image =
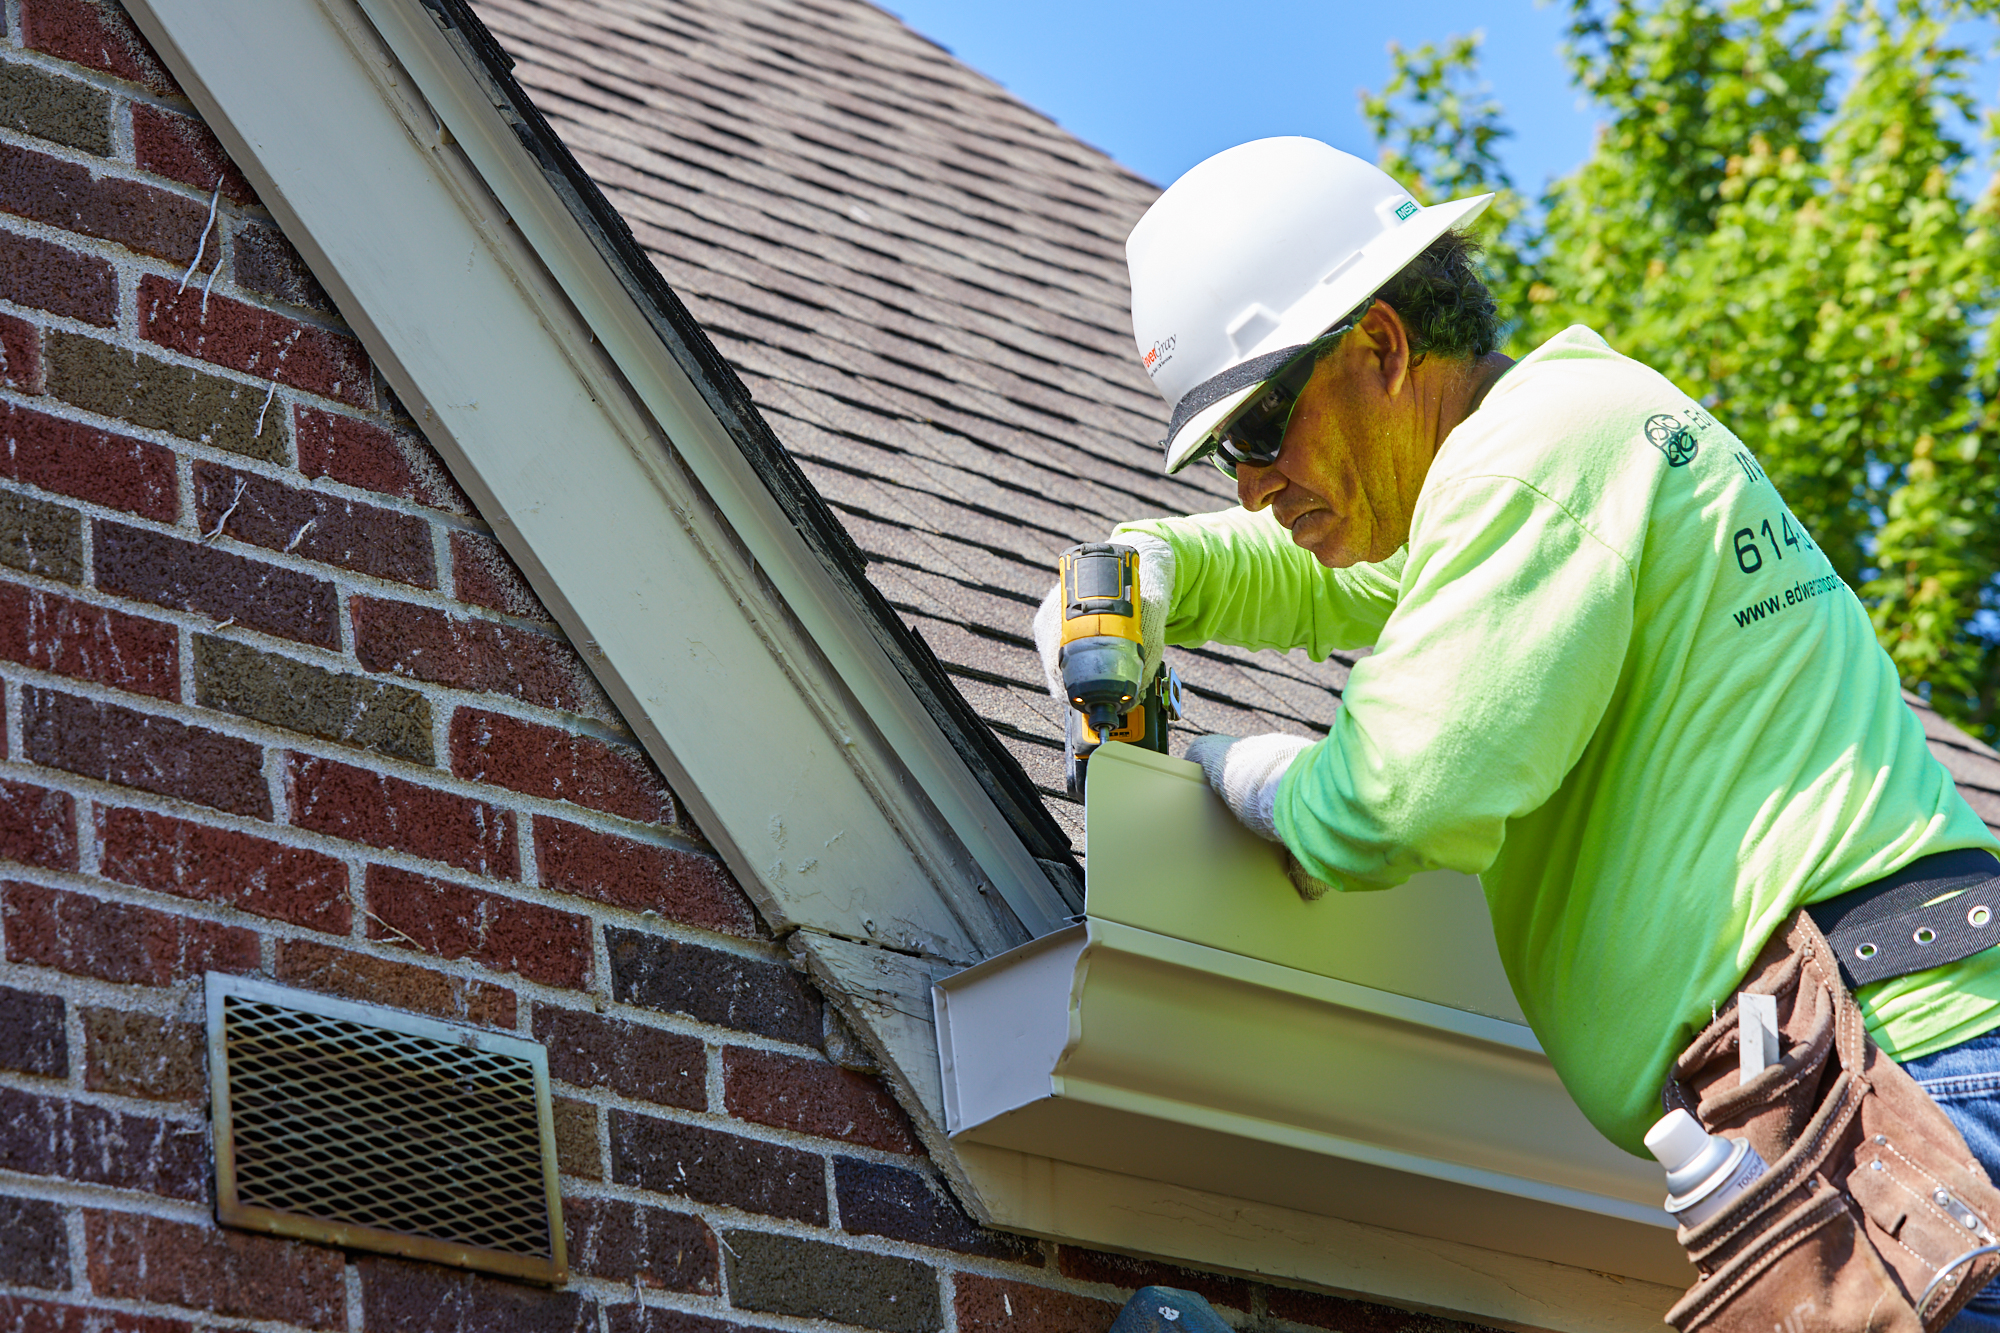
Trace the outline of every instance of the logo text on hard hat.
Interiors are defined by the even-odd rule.
[[[1409,219],[1419,211],[1419,207],[1414,201],[1405,201],[1394,210],[1396,218],[1400,221]]]
[[[1177,341],[1177,334],[1158,341],[1142,355],[1142,363],[1149,376],[1156,376],[1159,369],[1171,360]]]

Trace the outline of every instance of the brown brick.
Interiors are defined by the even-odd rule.
[[[201,1025],[145,1014],[88,1006],[80,1011],[85,1037],[85,1083],[92,1090],[160,1101],[198,1101],[205,1095],[204,1057],[205,1035]]]
[[[785,964],[762,961],[634,930],[606,929],[615,998],[624,1003],[689,1015],[699,1020],[801,1044],[817,1044],[822,1038],[822,1006],[817,993],[805,979]]]
[[[93,528],[94,570],[97,587],[107,592],[233,622],[276,636],[328,648],[339,647],[338,600],[332,582],[205,545],[98,519]]]
[[[512,990],[487,983],[441,974],[429,969],[339,949],[311,940],[278,940],[275,973],[278,980],[359,1001],[405,1009],[484,1026],[512,1029],[516,1022],[516,999]]]
[[[727,1047],[723,1053],[726,1107],[732,1117],[891,1152],[917,1154],[922,1151],[903,1112],[878,1079],[848,1071],[828,1063],[742,1047]]]
[[[606,1308],[609,1333],[744,1333],[742,1326],[701,1315],[654,1306],[626,1304]]]
[[[268,295],[276,300],[328,314],[336,314],[333,304],[301,256],[276,228],[252,221],[239,224],[233,235],[232,255],[234,280],[240,287]],[[301,408],[302,413],[316,410]]]
[[[242,974],[258,967],[258,941],[251,931],[21,882],[0,883],[0,919],[4,919],[7,961],[47,967],[109,981],[160,986],[210,970]]]
[[[135,102],[132,107],[132,131],[136,165],[142,170],[170,178],[208,192],[220,185],[222,195],[239,204],[257,204],[256,194],[212,133],[199,120],[164,110],[147,103]]]
[[[527,794],[572,803],[640,822],[671,824],[676,816],[672,795],[641,751],[559,728],[535,724],[485,709],[461,707],[453,714],[450,730],[452,772],[463,779],[491,783]]]
[[[816,1154],[739,1137],[714,1130],[615,1109],[610,1111],[612,1179],[621,1185],[822,1225],[827,1217],[824,1159]]]
[[[162,699],[179,700],[178,632],[173,626],[14,584],[0,584],[0,658],[54,673]]]
[[[520,618],[549,622],[552,618],[517,567],[497,540],[485,534],[458,530],[451,533],[454,594],[458,600]]]
[[[1082,1282],[1099,1283],[1132,1290],[1147,1286],[1164,1286],[1197,1293],[1213,1304],[1248,1311],[1251,1307],[1252,1284],[1243,1279],[1212,1274],[1156,1261],[1065,1245],[1058,1247],[1058,1269],[1063,1275]]]
[[[350,931],[351,917],[347,870],[342,862],[321,853],[153,812],[97,806],[94,818],[103,876],[136,887],[189,899],[228,905],[259,916],[343,935]]]
[[[76,1305],[61,1304],[19,1296],[0,1295],[0,1328],[10,1333],[195,1333],[194,1326],[182,1320]]]
[[[13,61],[0,62],[0,127],[48,140],[100,156],[108,156],[112,151],[110,94],[99,88],[44,68]]]
[[[48,392],[78,407],[142,428],[161,430],[189,440],[274,463],[287,461],[282,404],[271,404],[267,390],[168,363],[79,334],[50,329],[43,352]]]
[[[67,1078],[68,1063],[64,1000],[58,996],[0,986],[0,1068],[55,1078]],[[0,1235],[6,1235],[6,1228],[0,1225]]]
[[[139,34],[115,0],[21,0],[22,43],[29,48],[111,74],[165,96],[182,96],[180,90],[143,37]]]
[[[1115,1319],[1120,1308],[1107,1302],[1017,1282],[960,1272],[955,1276],[957,1329],[962,1333],[1104,1333]]]
[[[612,1199],[574,1198],[564,1201],[565,1229],[572,1272],[633,1286],[712,1295],[719,1287],[719,1254],[713,1234],[701,1219],[684,1214]]]
[[[15,145],[0,144],[0,210],[65,230],[108,241],[182,265],[194,263],[209,222],[206,205],[156,187],[113,176],[94,176],[87,167]],[[204,271],[213,265],[221,247],[213,235],[200,262]]]
[[[162,346],[214,364],[364,407],[373,405],[373,375],[366,354],[356,339],[223,296],[209,296],[157,274],[141,277],[137,298],[141,336]]]
[[[592,950],[589,918],[389,867],[369,866],[366,875],[369,937],[394,945],[406,944],[446,959],[466,959],[548,985],[580,989],[588,985]]]
[[[392,673],[472,691],[503,694],[543,707],[614,722],[618,716],[576,653],[561,639],[476,617],[461,618],[427,607],[369,597],[352,598],[356,658],[370,671]]]
[[[52,1202],[14,1198],[0,1198],[0,1279],[0,1283],[49,1290],[62,1290],[70,1285],[66,1229],[62,1208]],[[33,1312],[19,1322],[8,1324],[8,1307],[0,1297],[0,1327],[24,1333],[37,1328]]]
[[[559,1170],[561,1174],[597,1181],[603,1179],[603,1162],[598,1133],[597,1106],[577,1099],[557,1096],[551,1099]]]
[[[257,744],[123,707],[30,686],[21,687],[23,739],[30,761],[110,783],[189,801],[232,813],[268,819],[271,814],[269,791],[262,774],[263,752]]]
[[[95,1294],[206,1310],[228,1317],[274,1320],[323,1329],[346,1328],[344,1258],[339,1250],[292,1241],[139,1215],[91,1210],[85,1210],[89,1276]]]
[[[597,1333],[598,1305],[573,1291],[554,1291],[491,1279],[484,1275],[376,1256],[360,1256],[356,1262],[361,1284],[362,1326],[369,1330],[392,1330],[396,1333]]]
[[[437,586],[430,525],[421,518],[350,501],[323,492],[300,490],[219,464],[198,462],[193,466],[197,520],[202,533],[221,532],[238,540],[372,576],[425,588]]]
[[[42,331],[38,325],[12,315],[0,315],[0,382],[31,394],[39,395],[45,391],[42,356]]]
[[[931,1247],[1036,1266],[1042,1265],[1041,1251],[1035,1243],[1024,1238],[980,1228],[935,1180],[916,1170],[844,1157],[835,1160],[835,1184],[842,1230],[855,1234],[883,1236]]]
[[[934,1333],[943,1326],[936,1270],[915,1260],[858,1251],[820,1241],[732,1229],[726,1236],[731,1304],[735,1307],[803,1318],[815,1318],[894,1333]]]
[[[287,787],[291,794],[292,822],[298,826],[380,848],[406,852],[478,874],[514,878],[519,871],[514,813],[508,810],[381,773],[320,758],[295,754],[288,756]]]
[[[638,1100],[698,1110],[706,1109],[706,1057],[703,1043],[692,1037],[585,1012],[537,1004],[534,1015],[534,1036],[547,1046],[550,1077],[583,1088],[607,1091]]]
[[[0,1169],[187,1200],[202,1200],[206,1191],[208,1148],[200,1125],[125,1114],[69,1100],[68,1096],[42,1096],[12,1088],[0,1088]]]
[[[433,758],[430,701],[417,692],[379,680],[337,673],[246,645],[206,635],[194,637],[195,698],[202,706],[254,719],[304,734],[429,766]]]
[[[536,859],[542,886],[618,906],[659,912],[663,917],[709,929],[750,937],[759,933],[755,910],[716,857],[637,841],[543,816],[535,817]]]
[[[1319,1293],[1276,1287],[1267,1288],[1267,1308],[1271,1317],[1346,1333],[1492,1333],[1486,1329],[1457,1321]]]
[[[0,476],[49,491],[137,514],[164,523],[174,523],[179,516],[177,468],[173,451],[156,444],[109,432],[9,403],[0,412]]]
[[[76,584],[82,580],[82,545],[81,518],[74,510],[21,495],[0,492],[0,564],[25,572]]]
[[[353,417],[301,405],[296,408],[295,421],[300,471],[309,478],[324,477],[468,517],[477,517],[474,509],[428,442],[412,435],[396,432]]]
[[[0,298],[107,328],[116,320],[117,282],[114,270],[108,260],[83,254],[43,240],[0,231]]]
[[[74,799],[67,793],[24,783],[0,780],[0,859],[56,870],[74,870],[78,866]]]

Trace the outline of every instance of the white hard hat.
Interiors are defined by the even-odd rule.
[[[1210,157],[1184,174],[1146,212],[1127,239],[1134,332],[1142,364],[1175,414],[1166,447],[1166,472],[1183,468],[1198,448],[1286,359],[1270,355],[1309,342],[1359,306],[1444,232],[1477,216],[1494,197],[1487,194],[1422,208],[1386,173],[1356,157],[1306,137],[1255,140]],[[1274,359],[1266,373],[1248,363]]]

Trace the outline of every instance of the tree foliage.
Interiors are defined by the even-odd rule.
[[[1964,9],[1909,0],[1571,0],[1566,52],[1575,81],[1603,118],[1591,157],[1527,208],[1501,169],[1495,147],[1507,134],[1501,110],[1477,77],[1477,36],[1392,53],[1392,81],[1363,100],[1389,171],[1429,199],[1500,189],[1487,235],[1496,294],[1517,321],[1510,350],[1518,354],[1572,323],[1586,324],[1699,399],[1751,447],[1842,575],[1861,595],[1907,686],[1989,741],[2000,737],[2000,341],[1990,335],[2000,293],[2000,191],[1967,131],[1980,111],[1967,83],[1974,54],[1951,38]]]

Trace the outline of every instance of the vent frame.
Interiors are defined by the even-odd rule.
[[[389,1008],[296,990],[255,979],[210,972],[205,975],[206,1027],[215,1164],[215,1212],[220,1225],[347,1248],[387,1253],[557,1286],[567,1282],[567,1261],[547,1054],[544,1046],[519,1036],[430,1019]],[[351,1221],[340,1221],[244,1201],[240,1187],[236,1109],[233,1104],[227,1013],[233,999],[526,1062],[532,1073],[541,1176],[541,1197],[549,1244],[546,1255],[532,1255]]]

